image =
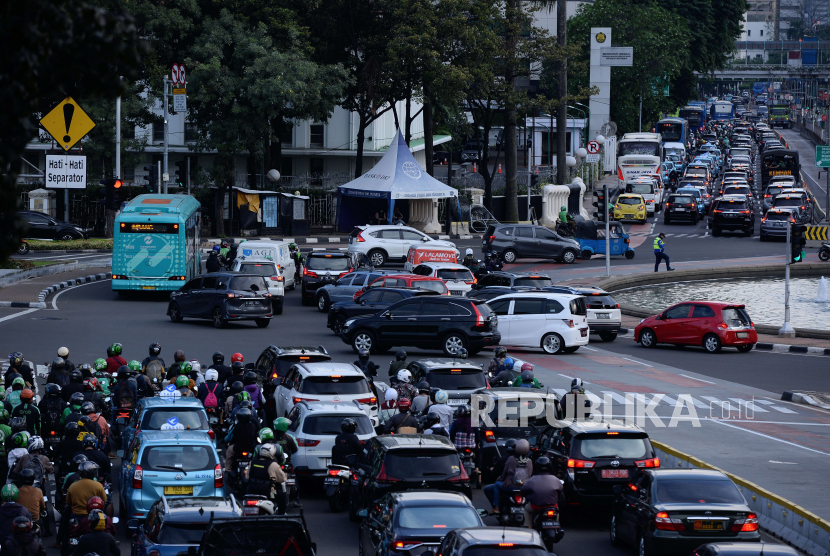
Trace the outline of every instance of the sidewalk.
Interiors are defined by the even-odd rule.
[[[83,277],[100,271],[101,268],[108,268],[89,265],[71,271],[43,276],[15,283],[0,289],[0,301],[9,302],[38,302],[38,294],[43,290],[48,287],[58,283]]]

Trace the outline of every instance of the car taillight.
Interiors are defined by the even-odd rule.
[[[242,297],[237,295],[233,293],[228,293],[227,296],[229,298]]]
[[[492,243],[494,241],[495,237],[494,235],[490,235],[487,241],[488,243]]]
[[[303,274],[304,276],[317,278],[318,276],[318,274],[316,272],[310,271],[306,268],[304,266],[303,270]]]
[[[575,327],[574,326],[574,322],[573,320],[563,319],[563,322],[568,326],[571,328]]]
[[[660,462],[659,458],[652,458],[650,459],[635,461],[636,467],[641,468],[660,468]]]
[[[409,550],[420,546],[424,543],[421,541],[395,541],[395,549]]]
[[[208,429],[207,433],[211,440],[215,440],[215,433],[212,429]]]
[[[485,322],[483,316],[477,307],[476,303],[472,303],[472,306],[474,310],[476,318],[476,321],[474,326],[478,327],[480,326],[484,326]]]
[[[460,473],[458,476],[447,479],[450,482],[458,482],[469,481],[469,476],[466,471],[463,465],[460,468]]]
[[[595,466],[595,462],[591,461],[580,460],[572,459],[568,459],[567,466],[569,468],[592,468]]]
[[[304,398],[295,396],[292,399],[293,404],[295,405],[301,401],[314,402],[319,401],[318,399]]]
[[[655,528],[659,530],[671,530],[682,531],[686,529],[681,519],[677,518],[670,518],[667,512],[658,512],[655,517]]]
[[[134,471],[132,482],[132,489],[141,489],[143,482],[143,470],[140,465],[137,465]]]
[[[338,279],[339,279],[348,274],[351,271],[345,271],[347,272],[343,272],[338,275]]]
[[[401,480],[400,478],[394,477],[387,474],[386,471],[385,462],[383,462],[378,475],[376,481],[380,483],[385,483],[400,482]]]
[[[712,212],[716,213],[721,213],[724,211],[717,209]]]
[[[618,309],[620,308],[620,304],[618,303],[614,305],[613,308]]]
[[[356,241],[359,242],[363,242],[367,241],[362,237],[363,230],[361,230],[356,237]]]
[[[370,397],[368,398],[363,398],[356,400],[361,404],[367,404],[371,405],[377,403],[377,398],[375,397]]]
[[[299,438],[300,439],[297,439],[298,446],[305,447],[312,447],[316,446],[321,443],[320,442],[319,440],[311,440]]]
[[[688,207],[693,207],[695,206],[694,203],[690,203],[690,204],[685,205]]]
[[[223,488],[224,484],[223,475],[223,471],[221,465],[217,464],[214,469],[214,488]]]
[[[737,519],[733,524],[731,530],[733,532],[753,532],[758,530],[759,526],[759,522],[756,514],[750,512],[746,519]]]
[[[494,432],[490,430],[486,430],[485,433],[485,440],[488,442],[494,442],[496,441],[495,437]]]
[[[740,211],[741,214],[748,214],[751,212],[748,210],[743,210],[745,211]]]
[[[722,322],[717,325],[717,328],[724,329],[724,330],[728,328],[728,326],[726,323]]]

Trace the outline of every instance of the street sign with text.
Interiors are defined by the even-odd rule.
[[[173,110],[178,113],[183,113],[187,111],[186,104],[186,94],[173,94]]]
[[[96,125],[72,97],[67,97],[39,121],[41,125],[65,151],[69,150],[92,130]]]
[[[46,155],[46,164],[45,187],[53,189],[86,189],[86,156],[54,155]]]
[[[602,156],[598,153],[594,153],[596,154],[588,154],[586,157],[586,163],[596,163],[600,161],[600,156]]]
[[[815,167],[826,168],[830,168],[830,145],[817,145],[815,153]]]
[[[600,49],[600,66],[633,66],[633,47],[609,47]]]

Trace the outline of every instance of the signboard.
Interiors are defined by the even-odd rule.
[[[830,168],[830,146],[820,145],[816,146],[815,157],[815,167],[826,168]]]
[[[600,152],[600,144],[596,141],[590,141],[587,143],[587,147],[586,149],[589,154],[596,154]]]
[[[67,97],[39,121],[41,125],[65,151],[69,150],[92,130],[96,125],[72,97]]]
[[[586,157],[586,162],[589,163],[596,163],[600,161],[600,156],[602,156],[598,153],[593,153],[595,154],[588,154]]]
[[[409,249],[407,255],[407,262],[411,265],[410,269],[413,268],[423,262],[457,263],[457,253],[455,249],[437,247],[429,248],[413,245]]]
[[[178,113],[180,112],[183,113],[187,111],[186,100],[186,94],[173,94],[173,110]]]
[[[171,79],[174,86],[179,84],[180,80],[179,67],[179,65],[175,63],[172,65],[171,74]]]
[[[173,94],[175,95],[179,94],[183,95],[186,94],[186,88],[175,88],[174,86],[173,90]]]
[[[86,189],[86,156],[54,155],[46,155],[45,187],[53,189]]]
[[[608,47],[600,49],[600,66],[633,66],[633,47]]]

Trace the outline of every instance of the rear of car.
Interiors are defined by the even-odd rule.
[[[303,305],[314,300],[317,289],[329,284],[333,284],[336,280],[352,271],[352,264],[351,257],[346,253],[310,253],[306,259],[303,269],[301,292]]]
[[[492,404],[488,402],[488,407],[492,407],[487,419],[480,422],[479,430],[482,440],[482,447],[483,461],[487,462],[497,459],[506,453],[505,445],[509,439],[521,440],[526,439],[532,447],[536,445],[537,438],[541,432],[550,427],[544,412],[537,415],[528,415],[526,425],[521,427],[517,417],[520,410],[540,401],[540,397],[545,395],[545,391],[511,388],[513,387],[499,387],[477,391],[479,395],[493,397]],[[492,482],[498,478],[484,476],[485,482]],[[498,417],[502,411],[503,418]]]
[[[630,194],[640,195],[646,203],[646,211],[649,215],[653,215],[658,210],[656,207],[656,200],[658,196],[655,186],[650,180],[637,180],[625,184],[625,193]]]
[[[752,213],[751,201],[744,196],[727,197],[725,196],[718,201],[713,210],[711,223],[712,235],[719,235],[723,230],[732,231],[742,231],[749,236],[754,230],[754,216]]]
[[[763,196],[762,204],[763,212],[765,213],[773,207],[775,198],[779,195],[792,190],[793,186],[782,183],[771,183],[766,189]]]
[[[410,274],[397,274],[379,278],[367,285],[365,289],[360,290],[354,294],[355,299],[361,295],[366,289],[378,287],[393,287],[398,288],[402,287],[415,288],[434,291],[441,295],[450,295],[450,292],[444,281],[440,278],[432,276],[425,276]]]
[[[766,241],[772,237],[786,238],[788,228],[790,223],[794,223],[795,219],[793,209],[778,208],[774,208],[767,211],[761,222],[760,231],[760,241]]]
[[[268,287],[268,291],[271,295],[272,306],[276,314],[282,314],[284,298],[284,279],[282,271],[276,263],[271,261],[255,261],[248,259],[235,263],[234,268],[238,271],[245,274],[257,274],[263,276]]]
[[[608,292],[591,289],[584,289],[577,287],[576,290],[578,294],[584,296],[585,303],[587,310],[587,323],[591,333],[598,333],[603,341],[613,341],[618,333],[621,326],[621,311],[620,306]]]
[[[482,368],[476,368],[470,365],[453,365],[448,361],[446,366],[430,368],[423,379],[433,388],[437,388],[446,391],[448,395],[447,404],[451,406],[469,406],[472,393],[476,390],[489,387]]]
[[[300,411],[300,416],[295,429],[291,431],[298,443],[298,452],[291,456],[292,464],[298,476],[325,476],[331,461],[335,437],[341,433],[341,425],[344,419],[351,418],[358,424],[355,433],[362,442],[375,436],[374,425],[366,414],[349,404],[322,404],[310,403],[297,406]]]
[[[614,219],[619,221],[626,220],[633,220],[644,224],[648,216],[648,211],[644,197],[638,194],[622,194],[617,199],[614,205]]]
[[[469,268],[460,264],[446,263],[424,263],[414,268],[412,272],[417,275],[428,276],[441,279],[445,283],[450,294],[456,296],[463,296],[472,289],[472,287],[476,280]]]
[[[751,319],[744,305],[729,305],[718,307],[713,307],[716,316],[721,317],[713,320],[710,330],[718,335],[722,346],[737,347],[746,350],[757,342],[757,332]],[[707,339],[704,334],[703,340]]]
[[[258,324],[262,322],[267,324],[273,313],[271,296],[268,292],[268,287],[263,276],[259,275],[240,275],[231,277],[228,286],[228,293],[220,300],[224,303],[225,319],[230,321],[243,320],[256,320]],[[207,291],[203,289],[201,295],[207,295]]]
[[[798,193],[784,193],[776,196],[773,201],[773,208],[792,208],[798,210],[801,217],[800,219],[801,223],[808,223],[810,220],[810,213],[806,210],[807,205],[803,195]]]
[[[302,400],[309,402],[332,402],[353,404],[358,403],[372,420],[376,422],[378,413],[378,400],[372,392],[364,375],[358,372],[348,373],[336,370],[329,373],[327,369],[315,370],[303,377],[290,405],[294,405]]]
[[[405,445],[387,451],[380,470],[375,479],[375,500],[387,492],[420,489],[426,489],[459,492],[471,498],[470,480],[460,460],[459,454],[454,446],[447,441],[446,445],[431,443],[427,446]]]
[[[668,224],[672,222],[683,221],[688,221],[695,225],[700,218],[703,204],[700,191],[689,189],[683,189],[674,194],[670,195],[665,207],[664,219],[664,223]]]

